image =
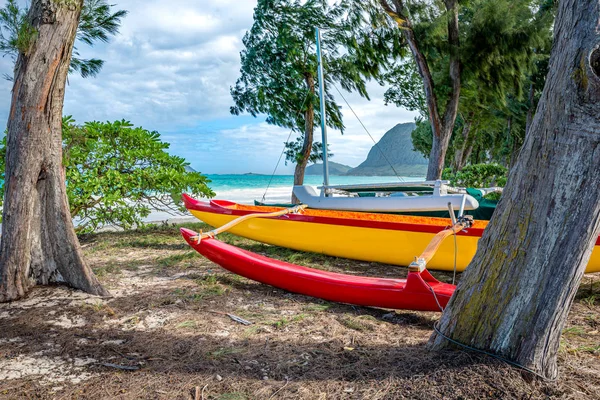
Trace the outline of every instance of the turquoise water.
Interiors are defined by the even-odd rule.
[[[255,200],[262,200],[265,194],[264,200],[268,202],[289,202],[291,195],[293,183],[293,175],[276,175],[272,177],[267,175],[230,175],[210,174],[206,176],[212,181],[209,185],[216,194],[216,199],[223,199],[242,203],[251,204]],[[398,177],[392,176],[376,176],[372,177],[358,176],[330,176],[330,183],[331,185],[374,183],[395,182],[401,181]],[[322,176],[312,175],[305,178],[305,185],[322,186]],[[411,177],[400,177],[404,181],[417,181],[422,179]]]

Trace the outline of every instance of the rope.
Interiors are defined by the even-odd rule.
[[[281,153],[271,176],[269,182],[263,195],[261,201],[264,203],[267,192],[269,189],[272,182],[273,178],[280,163],[283,155],[285,151],[286,145],[289,141],[292,133],[294,132],[295,128],[292,128],[289,133]],[[307,90],[307,93],[301,106],[296,115],[296,119],[299,116],[304,106],[305,105],[310,93],[310,90]]]
[[[308,207],[307,205],[299,205],[294,207],[285,209],[279,211],[268,213],[258,213],[248,214],[235,219],[224,225],[220,227],[205,233],[201,232],[197,235],[192,237],[191,240],[196,240],[197,244],[199,244],[203,238],[213,238],[217,235],[228,230],[237,225],[247,220],[255,218],[263,218],[276,217],[292,213],[298,213]]]
[[[375,146],[379,151],[385,160],[391,167],[395,175],[399,180],[400,182],[404,182],[404,179],[400,177],[398,173],[393,166],[384,153],[375,141],[373,137],[368,130],[356,113],[350,105],[342,93],[337,87],[336,85],[332,83],[333,86],[357,119],[365,131],[371,139]]]
[[[423,259],[426,264],[435,256],[435,254],[445,239],[451,235],[455,235],[467,227],[461,220],[454,225],[450,228],[444,230],[437,233],[424,250],[418,258],[419,260]]]
[[[431,285],[427,281],[423,280],[423,282],[427,285],[429,289],[432,293],[435,301],[436,301],[437,305],[441,312],[445,311],[444,310],[444,307],[442,307],[437,296],[437,295]]]
[[[479,349],[473,347],[462,343],[455,340],[447,336],[440,331],[438,327],[439,320],[434,323],[433,327],[435,332],[443,338],[448,341],[454,344],[471,351],[489,356],[503,362],[532,374],[545,381],[550,382],[554,382],[559,378],[548,378],[516,362],[507,359],[503,357],[496,354]]]
[[[439,320],[434,323],[433,327],[434,331],[444,339],[458,346],[471,351],[489,356],[507,364],[525,371],[547,382],[555,382],[557,378],[550,379],[516,362],[507,359],[496,354],[475,348],[457,341],[443,334],[439,329]],[[430,243],[420,257],[428,256],[432,256],[439,247],[444,239],[448,237],[448,232],[454,234],[455,248],[455,258],[453,282],[454,285],[456,274],[457,234],[461,230],[469,227],[460,221],[450,228],[438,233]],[[422,281],[427,285],[433,296],[441,313],[445,310],[441,305],[437,296],[437,295],[432,287],[427,281]]]

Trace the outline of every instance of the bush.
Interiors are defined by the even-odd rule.
[[[451,168],[445,168],[442,175],[442,179],[449,180],[452,186],[481,188],[498,186],[502,187],[506,185],[506,181],[508,172],[507,168],[498,164],[473,164],[467,166],[460,171],[453,173]]]
[[[67,190],[72,218],[75,218],[78,232],[90,232],[103,225],[116,225],[126,229],[136,225],[143,225],[142,220],[155,210],[176,214],[184,211],[181,200],[181,193],[187,192],[200,197],[211,197],[215,195],[207,185],[210,181],[200,173],[188,170],[189,164],[182,158],[168,154],[169,143],[161,142],[158,132],[151,132],[140,127],[134,128],[132,124],[124,120],[112,122],[90,122],[77,126],[71,117],[64,117],[63,122],[63,162],[66,172]],[[3,194],[6,136],[0,148],[0,171],[2,180],[0,190]]]

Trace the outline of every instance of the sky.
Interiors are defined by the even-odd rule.
[[[254,0],[114,0],[115,9],[123,9],[129,12],[122,22],[120,33],[107,44],[100,44],[90,47],[82,43],[75,43],[82,58],[100,58],[106,62],[98,77],[84,79],[76,74],[70,75],[65,98],[64,114],[73,116],[77,122],[127,120],[146,129],[160,132],[162,140],[170,143],[170,153],[184,157],[193,168],[204,173],[257,173],[272,174],[290,130],[266,124],[264,115],[256,118],[249,115],[233,116],[229,111],[232,101],[229,90],[240,74],[240,52],[243,48],[242,38],[253,22]],[[344,95],[376,141],[396,124],[413,121],[416,114],[383,102],[385,88],[372,81],[368,86],[371,102],[355,94]],[[346,129],[343,136],[337,131],[328,130],[328,138],[334,161],[355,167],[363,161],[374,144],[349,109],[344,107],[343,112]],[[0,83],[0,121],[6,124],[11,97],[12,83],[2,79]],[[0,59],[0,75],[12,74],[13,62],[8,55]],[[281,163],[277,170],[278,174],[292,174],[294,166]],[[320,142],[320,128],[314,134]]]

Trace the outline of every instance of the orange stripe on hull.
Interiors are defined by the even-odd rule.
[[[405,216],[386,214],[364,213],[307,209],[300,214],[289,215],[275,218],[257,218],[242,223],[229,230],[233,234],[264,243],[302,251],[320,253],[332,256],[365,261],[407,266],[424,250],[435,234],[452,224],[449,219]],[[272,212],[282,209],[275,207],[249,206],[228,202],[200,202],[185,196],[184,200],[187,208],[195,217],[212,226],[219,227],[242,215],[258,212]],[[456,266],[458,271],[464,270],[476,252],[478,241],[488,221],[475,221],[474,227],[461,232],[456,237],[458,252],[456,256]],[[454,267],[455,247],[453,238],[447,238],[427,266],[431,269],[452,271]],[[600,271],[600,250],[597,243],[586,270],[587,273]]]

